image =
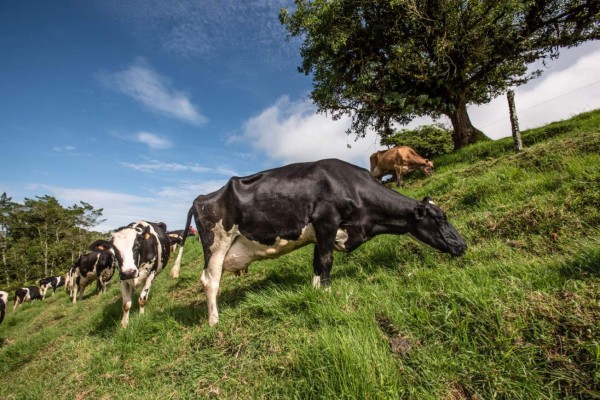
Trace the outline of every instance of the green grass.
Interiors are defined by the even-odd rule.
[[[307,247],[282,258],[253,264],[245,277],[224,274],[219,295],[220,321],[216,327],[208,327],[206,305],[199,278],[203,266],[200,245],[188,240],[180,279],[172,280],[166,271],[155,280],[145,315],[140,316],[135,305],[128,329],[120,329],[121,300],[116,280],[105,295],[89,294],[73,307],[63,290],[42,302],[24,305],[15,312],[9,311],[0,329],[0,399],[191,399],[195,398],[258,399],[587,399],[600,398],[600,110],[523,133],[526,151],[514,155],[510,139],[478,144],[436,160],[437,173],[428,179],[409,178],[402,193],[414,198],[432,197],[466,239],[470,248],[463,258],[450,258],[406,237],[380,236],[350,254],[336,254],[330,293],[311,288],[312,248]]]

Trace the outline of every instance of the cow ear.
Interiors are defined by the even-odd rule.
[[[426,202],[423,202],[416,207],[414,213],[415,211],[415,216],[417,220],[420,220],[424,218],[426,214]]]

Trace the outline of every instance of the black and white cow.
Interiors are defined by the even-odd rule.
[[[184,230],[177,230],[173,231],[166,232],[169,239],[170,245],[170,251],[172,255],[179,246],[179,251],[177,257],[171,270],[170,275],[173,278],[178,278],[179,274],[182,256],[184,245],[184,241],[183,236]],[[195,235],[195,230],[190,226],[187,233],[186,237]]]
[[[0,323],[2,323],[3,319],[4,319],[6,310],[6,306],[8,302],[8,293],[3,291],[0,291]]]
[[[65,278],[58,276],[54,276],[52,277],[47,277],[40,280],[38,282],[42,296],[45,297],[47,291],[50,287],[53,289],[52,296],[58,287],[65,285]]]
[[[378,234],[409,234],[438,250],[457,256],[463,254],[467,247],[465,241],[448,221],[443,211],[427,198],[420,202],[406,197],[379,184],[367,170],[336,159],[330,159],[314,162],[293,164],[244,177],[234,177],[219,191],[196,197],[188,214],[186,229],[194,216],[204,251],[205,267],[201,277],[207,299],[209,326],[218,323],[218,311],[216,298],[223,269],[232,272],[243,270],[253,261],[278,257],[310,243],[315,243],[313,265],[313,285],[329,287],[334,250],[350,252]]]
[[[43,300],[43,296],[42,296],[38,287],[36,286],[30,286],[28,287],[19,288],[15,292],[15,296],[13,310],[14,310],[24,302],[27,301],[33,302],[35,299]]]
[[[144,314],[144,308],[148,300],[149,293],[152,283],[156,276],[167,264],[170,254],[170,246],[169,239],[166,233],[166,225],[162,223],[153,223],[145,221],[139,221],[118,229],[111,235],[111,242],[114,249],[119,270],[120,284],[123,302],[123,313],[121,323],[122,327],[127,327],[129,320],[129,313],[131,308],[134,289],[139,286],[143,285],[138,302],[140,309],[140,314]]]
[[[96,240],[90,247],[91,252],[80,256],[73,267],[68,271],[66,279],[66,285],[73,303],[82,299],[85,289],[94,279],[97,283],[97,292],[102,293],[106,291],[108,281],[111,279],[115,271],[115,263],[116,259],[114,250],[112,248],[111,242],[104,240]]]

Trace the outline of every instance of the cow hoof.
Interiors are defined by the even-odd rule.
[[[170,277],[175,279],[179,278],[179,273],[177,273],[171,272],[170,275]]]
[[[209,317],[209,321],[208,322],[209,326],[215,326],[218,322],[218,317]]]

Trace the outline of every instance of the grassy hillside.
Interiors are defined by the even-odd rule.
[[[63,291],[43,301],[25,305],[8,315],[0,328],[0,399],[181,399],[204,398],[243,399],[490,399],[494,398],[531,399],[600,398],[600,110],[524,133],[525,152],[513,154],[511,139],[482,143],[436,160],[437,172],[431,179],[410,179],[402,193],[417,199],[429,195],[441,206],[470,246],[462,259],[440,254],[408,237],[381,236],[350,254],[337,254],[332,275],[332,293],[311,289],[311,246],[279,259],[253,264],[245,277],[224,274],[219,297],[220,323],[208,328],[206,305],[199,278],[203,265],[199,243],[188,240],[180,279],[172,280],[165,271],[155,281],[145,315],[139,316],[135,305],[129,328],[120,329],[121,300],[117,282],[102,296],[90,294],[74,307]]]

